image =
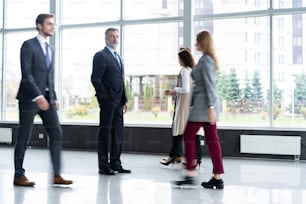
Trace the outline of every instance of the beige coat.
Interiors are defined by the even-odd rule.
[[[177,78],[177,87],[183,87],[182,72],[182,71],[187,69],[189,71],[187,83],[189,83],[189,87],[190,87],[187,93],[177,93],[176,96],[175,107],[173,120],[172,127],[172,135],[174,136],[183,135],[184,130],[186,125],[189,113],[190,103],[192,88],[192,80],[190,75],[191,71],[191,68],[182,68]]]

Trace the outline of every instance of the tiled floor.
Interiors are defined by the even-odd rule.
[[[179,179],[183,172],[180,165],[165,167],[159,166],[160,155],[136,154],[122,154],[123,167],[132,169],[132,174],[110,176],[98,175],[97,170],[97,156],[95,152],[77,151],[63,151],[63,176],[68,179],[72,179],[75,183],[69,187],[51,186],[50,181],[50,160],[48,150],[34,149],[27,149],[24,165],[27,177],[36,182],[36,187],[16,187],[12,185],[13,173],[13,148],[0,146],[0,204],[20,204],[24,203],[35,204],[89,204],[93,203],[106,204],[195,204],[203,203],[208,204],[306,204],[306,162],[298,161],[254,160],[231,158],[224,158],[225,172],[224,176],[225,186],[224,190],[214,190],[204,189],[199,186],[192,189],[179,189],[172,186],[171,181]],[[198,182],[210,179],[212,166],[210,159],[206,157],[198,171]]]

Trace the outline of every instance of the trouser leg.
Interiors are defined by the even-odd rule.
[[[224,173],[222,158],[222,153],[220,144],[217,132],[216,124],[212,125],[209,123],[204,123],[205,140],[208,147],[213,165],[213,173],[215,174],[219,174]]]

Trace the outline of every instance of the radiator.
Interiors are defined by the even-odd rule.
[[[0,143],[6,143],[11,144],[12,142],[12,129],[10,128],[0,128]]]
[[[240,135],[240,152],[243,153],[265,154],[284,155],[291,155],[295,156],[295,159],[299,159],[299,157],[301,154],[301,137],[299,136],[278,136],[272,135],[274,136],[268,135]]]

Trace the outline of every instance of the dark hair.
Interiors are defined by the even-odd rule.
[[[194,58],[193,57],[189,48],[185,48],[183,47],[179,49],[178,55],[184,65],[187,67],[193,68],[195,64]]]
[[[105,39],[107,37],[109,33],[115,31],[119,32],[120,31],[116,28],[110,27],[112,28],[108,28],[105,32]]]
[[[43,24],[45,20],[45,19],[52,18],[55,16],[52,14],[48,14],[42,13],[44,14],[39,14],[36,19],[36,29],[39,30],[38,28],[38,24],[44,25]]]

